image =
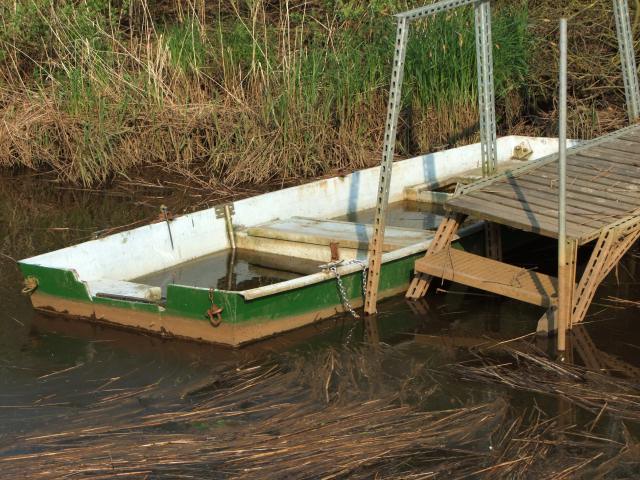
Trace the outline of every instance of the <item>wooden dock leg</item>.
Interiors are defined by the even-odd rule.
[[[567,330],[570,330],[572,326],[573,299],[575,290],[575,284],[578,242],[572,239],[567,239],[564,244],[564,250],[561,262],[558,269],[558,304],[556,312],[557,325],[557,346],[559,351],[565,351]]]
[[[428,256],[443,250],[449,247],[459,228],[466,217],[466,215],[456,213],[450,214],[444,218],[435,234],[433,239],[425,255]],[[416,273],[406,294],[406,298],[415,300],[423,297],[426,293],[430,284],[432,277],[421,273]]]
[[[485,256],[498,261],[502,261],[501,225],[495,223],[487,222],[485,226]]]
[[[573,294],[573,303],[571,317],[571,326],[584,320],[587,311],[599,286],[627,252],[640,238],[640,228],[619,238],[613,229],[602,231],[583,275]],[[552,307],[540,318],[537,328],[537,334],[547,334],[557,329],[557,307]],[[572,273],[575,277],[575,267]]]
[[[597,241],[591,256],[579,283],[576,289],[575,298],[572,315],[574,323],[578,323],[583,320],[596,291],[604,276],[605,267],[609,262],[609,257],[615,242],[615,236],[612,229],[605,229],[600,235]]]
[[[617,265],[622,258],[640,237],[640,229],[620,238],[620,240],[613,253],[609,257],[609,261],[602,273],[600,282],[604,281],[606,277]]]
[[[577,263],[578,242],[574,240],[568,240],[565,255],[566,262],[563,271],[563,275],[568,276],[565,281],[565,290],[561,293],[560,288],[561,283],[560,278],[561,275],[559,270],[558,291],[558,301],[561,296],[567,299],[569,307],[569,311],[565,311],[565,318],[568,320],[565,329],[570,329],[573,323],[568,321],[571,317],[570,313],[573,306],[573,301],[575,293],[575,283]],[[559,305],[551,306],[539,320],[536,333],[543,335],[547,335],[558,330],[559,316]],[[567,303],[563,308],[567,309]]]
[[[593,252],[578,286],[576,290],[575,298],[572,315],[574,323],[582,322],[599,286],[624,255],[634,244],[640,237],[640,230],[635,230],[628,234],[621,237],[616,229],[605,229],[599,237]]]

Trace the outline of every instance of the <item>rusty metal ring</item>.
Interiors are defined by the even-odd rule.
[[[222,309],[213,303],[211,308],[207,310],[207,316],[211,325],[214,327],[218,327],[222,323],[222,319],[221,315]]]
[[[223,309],[214,303],[214,289],[210,287],[209,292],[209,298],[211,302],[211,307],[207,310],[206,315],[208,317],[210,324],[214,327],[219,327],[223,320],[221,314]]]
[[[31,295],[38,287],[38,279],[32,276],[30,276],[26,278],[25,279],[23,285],[25,286],[22,288],[21,293],[27,295]]]

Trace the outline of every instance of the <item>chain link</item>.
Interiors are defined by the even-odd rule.
[[[364,297],[366,290],[367,269],[367,265],[365,262],[355,259],[348,261],[341,260],[336,262],[332,262],[324,265],[320,265],[321,269],[330,271],[336,279],[339,294],[341,298],[341,301],[344,307],[355,319],[359,319],[360,315],[354,309],[351,304],[348,296],[341,276],[338,270],[338,267],[346,266],[356,264],[362,266],[362,294]]]

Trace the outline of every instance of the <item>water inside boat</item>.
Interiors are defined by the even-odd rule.
[[[393,227],[427,230],[436,230],[441,221],[445,213],[443,205],[405,200],[389,204],[388,209],[387,225]],[[362,210],[335,218],[337,220],[368,224],[372,224],[375,216],[375,207],[370,209]]]
[[[240,247],[234,252],[228,249],[136,278],[133,282],[161,288],[164,298],[167,285],[176,284],[207,288],[212,287],[222,290],[241,291],[273,284],[319,272],[324,261],[317,257],[286,254],[291,242],[296,244],[315,245],[327,252],[327,245],[335,240],[346,251],[357,250],[360,256],[366,255],[368,240],[367,228],[373,221],[375,209],[367,209],[328,220],[319,220],[300,218],[273,221],[241,232]],[[437,205],[408,201],[402,201],[389,204],[388,226],[398,229],[389,228],[386,233],[387,250],[397,249],[422,240],[425,231],[434,231],[442,218],[443,208]],[[272,242],[272,251],[258,251],[253,248],[264,248],[265,238]],[[253,244],[252,238],[260,239]]]
[[[166,285],[175,284],[186,285],[207,288],[211,287],[223,290],[244,290],[259,287],[297,278],[304,275],[319,272],[318,262],[300,258],[293,258],[281,255],[257,252],[243,249],[234,250],[227,250],[208,255],[192,261],[183,263],[170,268],[139,277],[133,281],[152,286],[162,287],[162,296],[166,296]]]

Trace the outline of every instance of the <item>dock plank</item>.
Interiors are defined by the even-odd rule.
[[[636,204],[636,190],[629,190],[619,191],[616,186],[603,185],[596,182],[589,182],[572,177],[568,179],[567,192],[567,199],[585,204],[604,213],[618,212],[622,209],[633,210]],[[517,186],[524,191],[546,191],[549,198],[558,199],[558,176],[556,172],[541,171],[537,173],[517,178]]]
[[[522,182],[523,185],[515,184],[495,183],[489,191],[502,195],[510,195],[520,200],[534,204],[538,204],[539,201],[541,205],[557,208],[558,203],[558,194],[557,189],[550,191],[549,187],[535,184],[536,183],[527,183],[530,188],[525,189],[521,188],[526,182]],[[589,217],[601,215],[605,216],[609,215],[616,218],[619,213],[619,209],[609,207],[606,202],[613,199],[602,199],[594,203],[586,202],[583,197],[582,189],[567,196],[567,201],[568,211],[574,212],[580,212],[585,216]],[[593,188],[584,187],[584,194],[597,193]]]
[[[555,220],[557,216],[558,203],[557,198],[552,198],[537,190],[529,189],[526,191],[518,190],[514,190],[506,186],[495,185],[493,189],[491,189],[490,193],[502,199],[513,201],[530,209],[538,207],[548,209],[552,212],[552,216]],[[586,220],[603,216],[603,211],[598,208],[594,208],[590,209],[582,207],[582,203],[574,201],[567,201],[567,213],[570,215],[575,215]]]
[[[421,273],[434,276],[482,290],[512,298],[532,304],[544,307],[549,307],[555,304],[557,295],[557,279],[548,275],[518,267],[455,249],[447,249],[416,261],[415,268]]]
[[[470,194],[455,199],[455,211],[480,218],[499,223],[519,229],[555,238],[557,235],[557,219],[554,221],[543,215],[536,216],[518,207],[501,206],[496,200],[486,200],[482,198],[475,197]],[[587,227],[579,228],[573,228],[567,227],[567,234],[576,237],[581,237],[587,234],[589,230]],[[478,205],[482,205],[482,210],[478,211]]]
[[[614,160],[623,165],[628,165],[634,167],[640,167],[640,145],[637,151],[635,149],[630,151],[628,150],[621,150],[621,148],[626,148],[621,144],[612,144],[610,145],[604,145],[595,147],[580,153],[584,156],[601,159],[609,160]]]
[[[502,207],[506,207],[522,211],[528,219],[535,221],[547,221],[552,225],[557,222],[558,210],[556,201],[554,206],[545,206],[541,204],[544,202],[537,202],[523,201],[516,198],[511,198],[501,195],[494,191],[489,192],[485,191],[479,192],[475,192],[470,196],[473,198],[480,198],[490,202],[494,202]],[[593,216],[587,217],[575,212],[576,210],[571,209],[567,216],[567,222],[568,228],[582,228],[586,225],[589,225],[598,220]]]
[[[640,208],[640,125],[615,133],[602,140],[583,145],[568,152],[567,161],[567,235],[581,244],[587,243],[597,237],[600,231]],[[532,162],[530,167],[517,169],[512,172],[475,182],[447,201],[445,206],[449,211],[463,213],[478,218],[551,237],[557,238],[558,194],[557,158],[550,157]]]

